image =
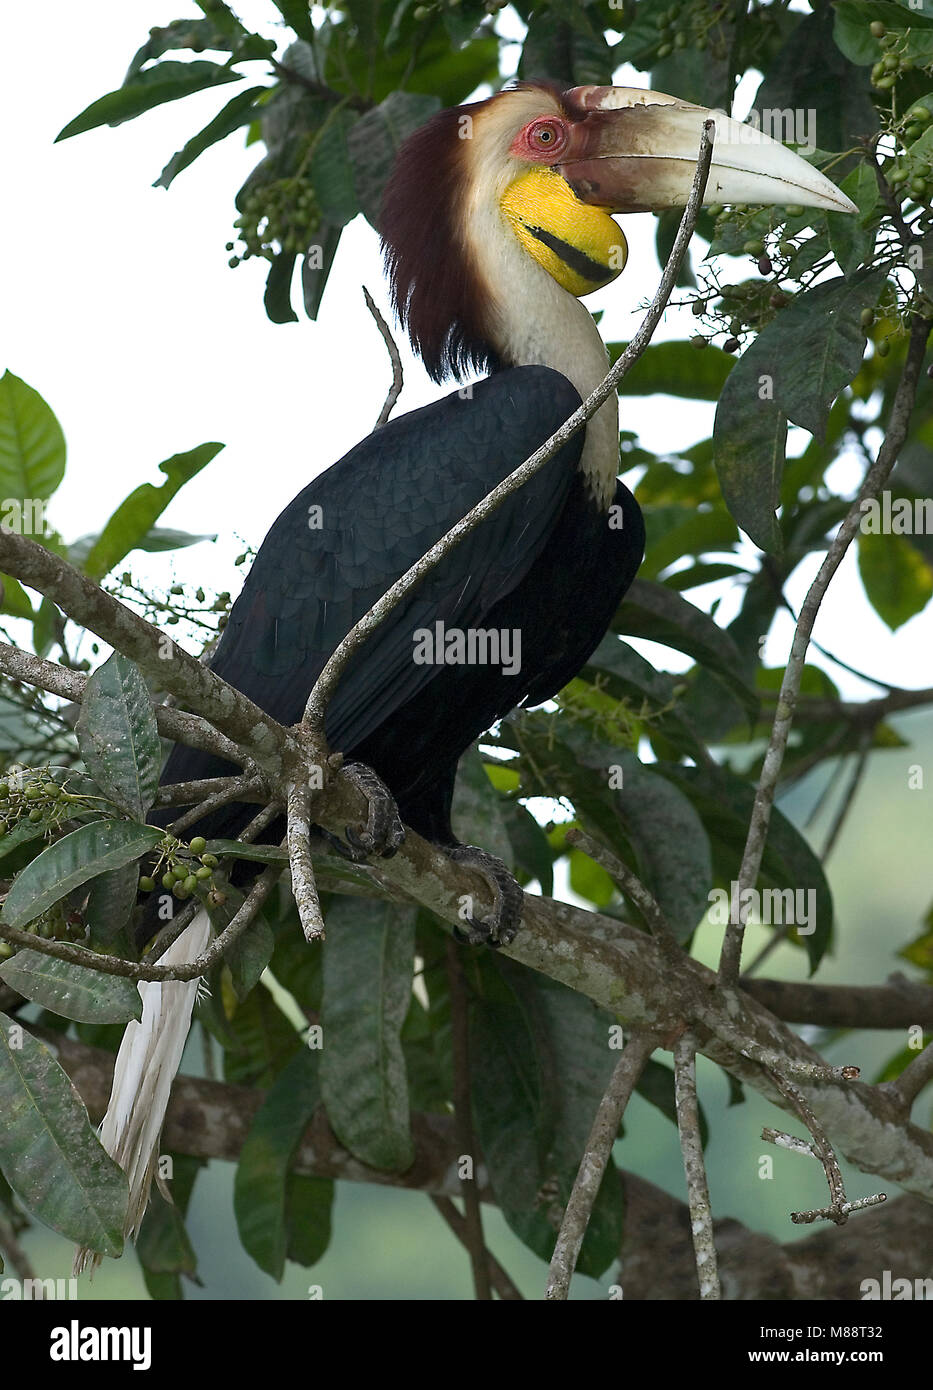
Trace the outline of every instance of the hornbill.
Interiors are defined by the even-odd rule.
[[[607,373],[607,350],[581,297],[613,280],[624,267],[627,243],[610,213],[659,210],[687,203],[706,109],[645,89],[522,83],[480,102],[440,112],[403,144],[385,192],[380,230],[395,309],[434,380],[486,370],[487,379],[383,425],[307,486],[279,516],[261,547],[211,662],[212,669],[287,726],[297,722],[326,658],[372,603],[466,512],[550,436]],[[643,557],[644,529],[638,505],[618,479],[618,404],[611,398],[541,471],[450,552],[368,639],[339,682],[325,719],[329,745],[385,783],[404,823],[486,873],[497,893],[493,916],[470,924],[469,937],[502,945],[515,934],[519,894],[497,859],[456,842],[449,816],[458,758],[479,735],[518,704],[547,700],[577,674],[602,638]],[[124,1037],[101,1139],[131,1176],[130,1230],[141,1221],[169,1089],[190,1023],[194,984],[140,985],[145,1011]],[[801,158],[753,128],[718,113],[707,203],[798,204],[854,212],[840,190]],[[519,634],[521,659],[496,664],[418,660],[422,636],[481,632]],[[203,752],[178,745],[167,760],[163,782],[195,780],[235,770]],[[368,836],[347,835],[357,849],[392,852],[402,829],[373,790]],[[205,947],[210,929],[203,910],[162,959],[194,959]],[[197,827],[208,835],[235,835],[251,812],[230,805]]]

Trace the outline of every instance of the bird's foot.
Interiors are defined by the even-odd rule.
[[[405,839],[405,831],[394,799],[385,784],[373,770],[365,764],[352,762],[343,764],[343,771],[349,779],[365,796],[369,807],[365,827],[345,826],[346,845],[336,840],[331,840],[347,858],[360,864],[376,854],[385,859],[392,857]]]
[[[459,845],[445,848],[444,852],[452,861],[476,870],[489,884],[495,897],[492,914],[484,918],[476,918],[471,912],[462,926],[453,926],[454,937],[462,943],[471,945],[483,943],[494,949],[511,944],[517,933],[520,925],[523,900],[523,893],[521,887],[502,861],[488,852],[473,846]]]

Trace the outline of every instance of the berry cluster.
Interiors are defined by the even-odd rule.
[[[212,907],[221,907],[226,900],[226,895],[214,878],[214,871],[219,867],[219,860],[215,855],[206,851],[207,842],[203,836],[195,836],[187,845],[173,836],[165,836],[158,860],[151,873],[142,875],[139,881],[140,892],[155,891],[157,878],[163,889],[182,902],[195,894]]]
[[[312,242],[320,226],[320,214],[313,187],[304,177],[293,176],[262,184],[247,193],[242,205],[243,211],[235,222],[243,249],[231,257],[228,263],[232,268],[253,257],[261,257],[271,261],[281,252],[298,254],[305,251]],[[235,242],[227,242],[226,250],[235,251]]]

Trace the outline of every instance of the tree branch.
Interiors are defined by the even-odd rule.
[[[590,1217],[626,1107],[648,1060],[659,1042],[659,1035],[649,1032],[634,1032],[624,1047],[596,1114],[565,1211],[550,1264],[545,1300],[566,1300]]]

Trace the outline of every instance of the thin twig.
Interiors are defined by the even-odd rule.
[[[892,1088],[903,1102],[908,1113],[917,1096],[933,1077],[933,1043],[930,1043],[910,1062],[892,1084]]]
[[[646,1063],[660,1040],[655,1032],[633,1032],[622,1052],[596,1114],[565,1211],[550,1264],[545,1299],[561,1301],[568,1299],[570,1284],[592,1211],[624,1112]]]
[[[699,1113],[696,1089],[696,1040],[690,1032],[685,1032],[674,1045],[675,1095],[678,1128],[683,1159],[700,1296],[701,1300],[720,1300],[722,1296],[713,1233],[712,1214],[705,1165],[700,1138]]]
[[[12,679],[27,683],[74,703],[82,702],[88,677],[82,673],[35,656],[11,645],[0,642],[0,670]],[[174,741],[214,753],[237,764],[244,764],[246,760],[237,744],[214,728],[207,720],[165,704],[154,703],[153,709],[160,733]],[[152,633],[158,639],[161,635],[153,628]]]
[[[579,429],[583,428],[644,352],[665,309],[694,230],[707,181],[712,154],[715,122],[709,119],[704,125],[692,189],[676,238],[657,291],[640,328],[603,380],[584,403],[547,441],[492,490],[401,576],[343,638],[327,661],[307,700],[302,723],[318,735],[323,729],[327,706],[341,675],[356,651],[420,580],[438,564],[462,538],[474,531],[512,494],[540,470]]]
[[[138,981],[193,980],[207,973],[214,964],[224,956],[248,927],[268,896],[281,874],[284,864],[271,864],[257,877],[243,903],[228,925],[214,940],[205,952],[196,960],[167,967],[145,961],[135,962],[99,953],[78,945],[50,940],[9,927],[0,922],[0,939],[104,973]],[[177,918],[172,925],[174,930],[178,925]],[[193,905],[196,912],[200,903]]]
[[[915,315],[903,372],[898,386],[885,439],[827,553],[801,607],[775,713],[773,725],[758,784],[738,881],[738,902],[750,903],[749,891],[757,881],[766,843],[774,797],[793,721],[810,637],[827,588],[859,528],[862,515],[861,502],[878,495],[905,441],[916,396],[931,323]],[[748,906],[739,909],[737,921],[730,923],[725,932],[719,970],[720,983],[733,986],[738,979]]]
[[[29,1259],[18,1239],[13,1226],[4,1216],[0,1215],[0,1250],[20,1279],[33,1281],[31,1297],[41,1299],[45,1297],[42,1280],[37,1280]]]
[[[821,862],[825,865],[836,843],[853,804],[860,784],[863,778],[867,765],[872,742],[871,731],[866,730],[862,733],[854,767],[848,785],[844,792],[820,856]]]
[[[226,779],[229,784],[217,790],[172,823],[168,828],[168,833],[177,836],[212,812],[235,801],[249,798],[250,793],[261,793],[264,789],[262,780],[246,777]]]
[[[153,686],[164,689],[192,707],[236,744],[264,770],[274,775],[279,769],[281,757],[294,743],[288,731],[246,696],[228,684],[201,662],[57,555],[26,537],[0,530],[0,572],[9,573],[62,608],[72,619],[136,662]],[[243,763],[243,753],[236,753],[233,760]]]
[[[287,801],[287,842],[293,894],[304,936],[309,943],[325,938],[325,926],[316,884],[310,846],[310,819],[311,797],[307,783],[300,781],[289,785]]]
[[[831,1200],[829,1219],[840,1225],[845,1223],[846,1215],[842,1210],[847,1201],[841,1170],[834,1150],[826,1134],[800,1090],[778,1071],[772,1071],[772,1078],[776,1086],[789,1102],[807,1128],[812,1138],[813,1154],[822,1164],[829,1188]],[[797,1214],[792,1214],[792,1220],[796,1220]]]
[[[676,939],[663,911],[655,898],[634,872],[610,851],[578,827],[572,827],[566,834],[566,842],[577,847],[607,872],[610,877],[618,883],[629,898],[642,913],[653,935],[669,947],[679,949]]]
[[[156,794],[154,805],[158,807],[171,806],[193,806],[230,787],[235,787],[241,799],[250,800],[253,787],[258,800],[261,794],[258,783],[240,776],[223,776],[161,785]],[[262,795],[263,804],[267,799]]]
[[[430,1194],[432,1203],[446,1222],[459,1241],[472,1253],[466,1229],[466,1218],[460,1213],[452,1199],[444,1195]],[[491,1252],[485,1250],[489,1277],[492,1286],[501,1299],[507,1301],[523,1301],[523,1296]]]
[[[389,327],[367,288],[363,286],[363,292],[367,306],[374,319],[387,348],[392,368],[393,380],[378,418],[373,429],[378,429],[387,422],[402,390],[403,384],[403,372],[400,354]]]
[[[472,1108],[469,1053],[468,1000],[459,947],[449,937],[446,946],[446,963],[450,997],[454,1116],[459,1150],[459,1165],[468,1160],[469,1177],[461,1170],[460,1179],[464,1205],[464,1242],[470,1255],[475,1298],[480,1301],[491,1300],[491,1290],[488,1253],[485,1242],[475,1174],[477,1149],[471,1116]]]

